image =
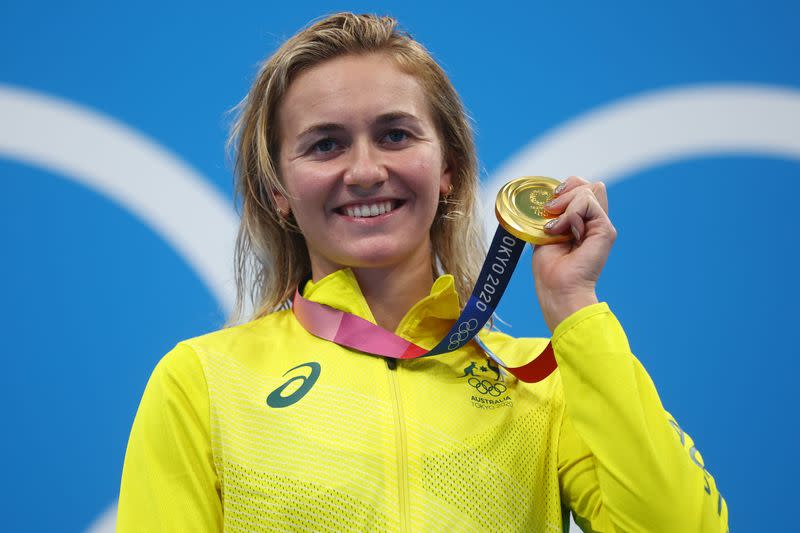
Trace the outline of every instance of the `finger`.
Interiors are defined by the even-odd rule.
[[[585,234],[585,225],[584,221],[581,217],[577,216],[571,216],[568,214],[569,223],[569,227],[575,241],[575,242],[579,244]]]
[[[593,192],[587,188],[581,188],[575,192],[572,199],[562,214],[557,218],[550,221],[544,226],[547,233],[556,234],[564,234],[570,231],[578,242],[584,238],[587,224],[593,221],[602,220],[609,229],[609,235],[614,230],[606,213]]]
[[[606,187],[604,182],[600,181],[599,182],[593,183],[591,188],[601,207],[602,207],[606,214],[608,214],[609,210],[608,200]]]
[[[559,217],[548,222],[544,227],[546,232],[553,234],[564,234],[571,233],[575,241],[579,243],[583,237],[586,229],[584,219],[574,211],[567,211]]]
[[[596,196],[598,201],[605,212],[608,212],[608,200],[606,193],[605,185],[601,182],[595,183],[586,182],[585,184],[575,187],[544,204],[545,211],[554,215],[559,215],[565,211],[576,195],[581,194],[583,190],[589,190]]]
[[[577,243],[580,243],[585,233],[585,224],[582,218],[571,216],[566,214],[556,219],[553,219],[544,226],[546,232],[553,234],[565,234],[569,232]]]
[[[579,186],[589,184],[589,182],[581,177],[577,176],[570,176],[559,185],[554,191],[554,196],[560,196],[574,189]]]

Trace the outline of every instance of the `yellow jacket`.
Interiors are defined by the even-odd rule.
[[[567,527],[566,510],[571,509],[584,531],[726,532],[727,508],[692,441],[663,409],[650,377],[631,353],[624,332],[604,303],[579,310],[558,326],[551,341],[560,368],[544,381],[528,385],[497,369],[473,343],[446,355],[397,362],[358,353],[308,334],[289,311],[280,311],[243,325],[182,342],[159,362],[146,388],[132,428],[123,470],[117,531],[332,531],[355,530],[422,531],[561,531]],[[442,276],[400,323],[395,333],[429,349],[447,332],[460,310],[451,276]],[[305,287],[305,297],[375,321],[351,271],[344,269]],[[518,365],[540,353],[548,339],[515,339],[500,333],[484,331],[480,338],[509,365]]]

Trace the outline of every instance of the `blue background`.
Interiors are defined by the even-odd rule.
[[[324,13],[345,10],[391,13],[432,51],[451,76],[475,122],[479,153],[486,177],[533,139],[583,113],[646,91],[702,83],[760,83],[800,89],[798,21],[800,9],[795,2],[702,2],[680,0],[661,5],[641,2],[536,4],[396,2],[211,3],[5,2],[0,7],[0,83],[40,91],[105,113],[146,135],[190,164],[224,195],[231,196],[232,176],[224,152],[229,110],[245,95],[259,62],[301,26]],[[796,407],[798,266],[797,214],[799,161],[742,155],[685,159],[632,175],[610,186],[612,218],[620,234],[599,288],[628,331],[634,351],[657,383],[665,405],[695,440],[729,505],[733,531],[779,531],[791,528],[793,480],[798,477]],[[127,435],[148,375],[160,357],[178,341],[220,327],[225,315],[207,288],[171,247],[118,205],[62,176],[0,157],[0,226],[4,255],[0,267],[4,370],[0,375],[0,414],[4,423],[0,452],[5,459],[4,524],[8,530],[83,531],[116,499]],[[499,312],[517,335],[545,335],[532,288],[527,251]]]

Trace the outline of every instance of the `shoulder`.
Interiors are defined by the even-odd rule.
[[[181,341],[161,359],[153,373],[153,378],[167,378],[178,379],[182,381],[202,378],[209,360],[233,359],[239,354],[260,351],[266,346],[274,345],[280,339],[291,337],[293,329],[293,319],[290,311],[279,311],[243,324],[215,331]]]
[[[181,341],[177,347],[185,347],[195,352],[201,359],[208,354],[219,353],[229,353],[248,349],[256,345],[268,344],[279,338],[284,338],[291,335],[296,323],[290,310],[284,310],[272,313],[243,324],[226,328]]]

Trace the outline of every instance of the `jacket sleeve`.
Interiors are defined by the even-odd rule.
[[[558,446],[558,468],[563,502],[573,511],[578,525],[587,532],[623,531],[628,532],[727,532],[728,512],[727,507],[693,442],[663,408],[653,383],[643,367],[631,352],[624,331],[605,303],[588,306],[570,316],[555,329],[552,344],[563,382],[565,406]]]
[[[204,372],[194,351],[184,344],[180,344],[161,360],[155,369],[147,385],[131,430],[123,470],[117,521],[117,532],[164,532],[183,531],[202,532],[222,530],[222,512],[219,485],[211,450],[209,404]]]

